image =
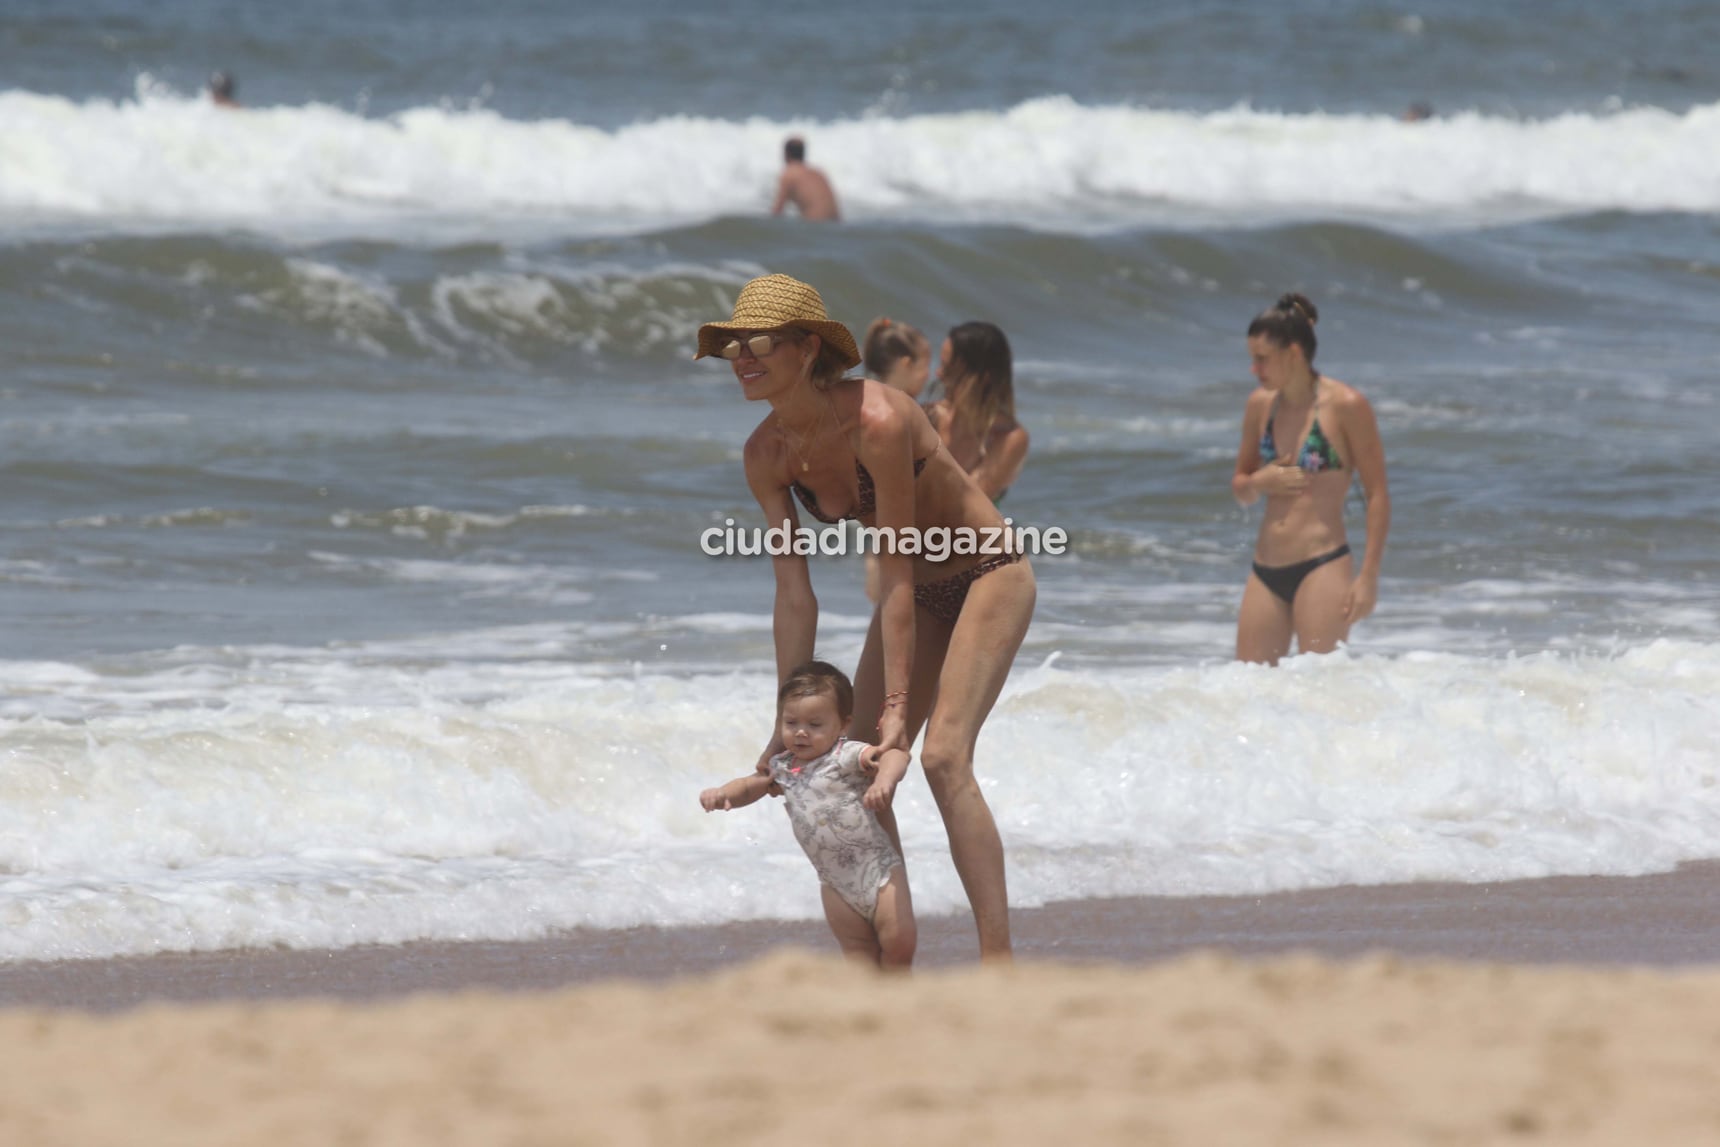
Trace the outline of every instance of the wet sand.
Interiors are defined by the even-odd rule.
[[[1247,958],[1296,951],[1343,959],[1372,951],[1476,961],[1661,967],[1720,963],[1720,861],[1639,878],[1565,877],[1494,884],[1418,884],[1344,888],[1253,897],[1139,898],[1065,902],[1011,913],[1019,958],[1032,961],[1143,964],[1211,948]],[[320,996],[355,999],[472,989],[540,991],[618,978],[660,981],[745,963],[784,945],[835,953],[824,923],[762,921],[718,926],[573,932],[529,942],[431,942],[325,951],[267,950],[0,965],[0,1006],[42,1006],[110,1010],[154,1000],[189,1001]],[[971,921],[966,915],[921,918],[920,968],[946,968],[973,962],[975,950]]]

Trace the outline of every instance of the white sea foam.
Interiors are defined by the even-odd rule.
[[[1526,121],[1463,112],[1411,125],[1380,115],[1285,114],[1241,108],[1211,114],[1127,106],[1084,106],[1065,96],[1039,98],[1005,110],[814,123],[669,117],[608,130],[563,120],[513,121],[486,109],[417,108],[381,119],[318,104],[226,112],[145,79],[133,100],[82,102],[18,90],[0,91],[0,130],[11,143],[0,176],[0,227],[101,220],[104,227],[239,224],[264,230],[413,231],[436,227],[506,233],[580,228],[615,232],[761,210],[770,195],[781,138],[791,130],[807,133],[852,217],[1020,221],[1073,229],[1133,222],[1352,216],[1387,219],[1472,221],[1607,209],[1712,211],[1720,207],[1720,103],[1674,112],[1647,106]],[[554,338],[564,329],[543,283],[504,278],[449,285],[464,303]],[[363,283],[324,283],[319,290],[342,312],[381,305]]]
[[[82,709],[49,716],[8,704],[0,727],[0,958],[67,957],[256,945],[331,946],[420,938],[525,937],[576,927],[818,915],[817,886],[776,804],[707,816],[695,804],[699,789],[745,771],[767,732],[772,684],[765,673],[633,675],[570,665],[541,634],[524,630],[441,644],[442,659],[413,648],[175,650],[113,668],[0,662],[5,694],[82,697]],[[1293,659],[1277,670],[1231,664],[1159,670],[1019,667],[980,743],[979,773],[1007,844],[1016,903],[1117,894],[1245,894],[1343,884],[1649,872],[1720,854],[1720,645],[1660,642],[1607,656],[1477,657],[1431,653]],[[929,913],[962,903],[934,806],[916,774],[897,803],[918,902]]]

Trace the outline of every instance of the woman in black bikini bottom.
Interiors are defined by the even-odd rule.
[[[1302,562],[1280,567],[1268,567],[1254,561],[1252,571],[1271,592],[1286,604],[1293,604],[1298,589],[1309,574],[1320,567],[1350,554],[1350,546],[1346,543],[1333,550]]]
[[[1332,651],[1348,639],[1352,624],[1371,614],[1377,598],[1379,569],[1391,518],[1384,453],[1371,405],[1359,391],[1314,369],[1316,308],[1304,295],[1288,293],[1251,322],[1246,332],[1251,368],[1259,384],[1245,406],[1240,444],[1231,481],[1232,493],[1243,506],[1265,499],[1252,568],[1238,612],[1236,651],[1238,660],[1274,664],[1289,652],[1293,640],[1300,653]],[[1366,546],[1358,567],[1346,538],[1345,507],[1352,481],[1359,477],[1366,497]]]

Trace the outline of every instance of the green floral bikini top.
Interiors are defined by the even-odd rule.
[[[1344,470],[1343,461],[1333,445],[1323,432],[1316,409],[1315,417],[1295,462],[1300,468],[1309,473]],[[1264,462],[1270,463],[1278,456],[1273,431],[1278,400],[1275,396],[1259,445],[1259,452]]]

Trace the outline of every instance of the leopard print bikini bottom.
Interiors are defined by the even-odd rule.
[[[986,574],[1020,560],[1023,555],[1018,551],[987,559],[966,570],[939,580],[914,586],[914,598],[917,604],[940,620],[953,625],[958,619],[972,583]]]

